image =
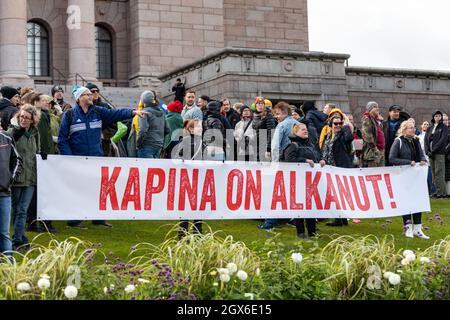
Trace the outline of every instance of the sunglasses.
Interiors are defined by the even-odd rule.
[[[20,118],[26,120],[31,121],[32,119],[32,118],[21,115],[20,114]]]
[[[343,122],[333,122],[333,125],[340,126],[344,125],[343,124]]]

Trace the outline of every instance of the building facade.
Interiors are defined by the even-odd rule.
[[[166,100],[171,98],[170,88],[177,76],[186,79],[186,85],[216,98],[227,95],[233,100],[248,101],[259,93],[275,101],[285,99],[297,104],[307,100],[315,100],[319,107],[328,102],[338,103],[346,112],[360,113],[368,100],[378,100],[383,107],[395,103],[402,105],[420,120],[425,119],[436,107],[450,112],[450,74],[432,71],[399,70],[347,67],[348,54],[309,53],[307,0],[0,0],[0,83],[19,86],[36,85],[44,90],[54,83],[71,85],[89,81],[98,83],[117,105],[135,104],[139,93],[144,88],[156,89]]]

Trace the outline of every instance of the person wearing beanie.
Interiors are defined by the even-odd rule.
[[[82,156],[103,157],[104,155],[101,138],[103,126],[108,126],[118,121],[130,119],[134,116],[145,117],[146,112],[137,110],[127,109],[110,110],[110,109],[95,106],[93,102],[93,96],[89,88],[76,86],[73,90],[73,95],[76,101],[74,107],[66,111],[63,115],[62,121],[58,137],[58,147],[61,155]],[[69,221],[69,226],[83,229],[87,228],[79,221]],[[105,221],[96,221],[94,224],[107,227],[113,227]]]
[[[51,94],[54,100],[55,105],[56,105],[64,112],[72,108],[70,104],[64,101],[64,92],[63,88],[59,85],[54,85],[51,90]]]
[[[397,105],[393,105],[389,107],[389,115],[388,119],[382,122],[384,135],[386,140],[385,151],[385,166],[391,166],[389,159],[389,155],[391,147],[396,137],[401,124],[403,122],[409,119],[410,117],[406,112],[402,112],[402,108]]]
[[[271,100],[267,99],[264,99],[264,101],[266,108],[268,108],[270,111],[273,107],[273,102],[272,104]]]
[[[13,117],[19,110],[17,107],[20,102],[19,91],[13,87],[4,86],[0,90],[2,97],[0,100],[0,114],[1,126],[4,131],[6,131],[10,124]]]
[[[147,117],[139,119],[139,130],[136,141],[137,153],[138,158],[148,158],[153,159],[160,158],[161,150],[164,145],[165,136],[169,134],[170,132],[169,126],[164,114],[159,105],[159,102],[154,91],[144,91],[141,96],[141,100],[144,106],[143,111],[147,113]]]
[[[443,122],[443,113],[438,110],[433,115],[430,127],[429,127],[425,136],[425,150],[426,154],[429,158],[431,168],[434,179],[434,183],[437,191],[431,196],[434,198],[446,198],[445,171],[445,166],[446,150],[448,135],[448,127]]]
[[[179,141],[183,134],[183,118],[181,117],[181,113],[183,109],[183,104],[179,100],[175,100],[170,103],[167,107],[168,112],[165,117],[170,131],[169,133],[165,135],[164,143],[163,147],[165,151],[165,158],[170,159],[171,157],[172,151]]]
[[[363,147],[361,157],[363,167],[383,167],[385,163],[385,138],[382,125],[380,119],[380,110],[377,102],[371,101],[366,105],[366,111],[363,115],[361,132],[363,140]]]
[[[241,113],[241,120],[236,124],[234,132],[234,137],[236,141],[237,147],[237,155],[236,157],[238,161],[257,161],[256,133],[252,126],[253,118],[253,114],[249,106],[244,105],[240,107]]]
[[[206,151],[205,160],[225,161],[226,139],[226,128],[224,124],[224,117],[220,114],[222,106],[222,104],[220,101],[212,100],[207,104],[206,111],[206,118],[203,122],[204,137],[204,141],[206,145]]]
[[[316,129],[317,131],[317,136],[320,136],[322,130],[325,124],[328,117],[325,113],[321,112],[316,108],[315,103],[314,101],[307,101],[302,105],[301,109],[305,115],[306,120],[312,123]]]

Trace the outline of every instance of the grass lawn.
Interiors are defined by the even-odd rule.
[[[111,252],[116,256],[126,260],[132,246],[145,242],[155,244],[163,242],[168,232],[173,228],[175,221],[112,221],[113,229],[95,226],[86,221],[87,230],[69,229],[63,221],[54,223],[59,232],[52,236],[47,234],[40,234],[33,242],[46,245],[53,236],[58,240],[64,240],[72,236],[98,244],[102,245],[100,250],[107,254]],[[320,246],[324,246],[333,237],[337,235],[368,235],[372,234],[380,237],[386,234],[392,234],[395,238],[397,249],[409,249],[413,250],[424,249],[430,246],[436,241],[444,238],[450,234],[450,200],[432,200],[432,213],[423,213],[423,226],[430,229],[424,231],[432,239],[426,240],[416,238],[408,239],[404,237],[401,217],[385,219],[373,219],[363,220],[359,225],[349,221],[349,226],[343,227],[327,227],[324,222],[318,223],[320,237],[318,241]],[[242,241],[252,248],[262,246],[267,239],[276,235],[256,228],[260,222],[255,220],[226,220],[224,221],[212,221],[206,222],[213,231],[222,231],[233,236],[235,240]],[[293,245],[299,241],[293,227],[286,226],[276,229],[275,233],[280,233],[280,239],[287,245]],[[30,240],[36,237],[37,233],[29,233]],[[436,219],[435,214],[440,214],[443,223]],[[385,220],[392,220],[391,224]]]

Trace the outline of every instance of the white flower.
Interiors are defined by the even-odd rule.
[[[402,259],[401,263],[403,266],[407,266],[408,265],[410,261],[406,258]]]
[[[404,250],[403,252],[403,256],[406,258],[408,255],[413,254],[415,253],[411,250]]]
[[[42,279],[50,279],[50,276],[46,275],[48,274],[44,274],[39,277]]]
[[[127,285],[124,290],[125,290],[125,292],[129,294],[134,292],[135,290],[135,286],[131,284],[129,285]]]
[[[37,284],[39,288],[43,291],[44,291],[50,287],[50,281],[46,278],[41,278],[38,282]]]
[[[22,282],[17,284],[17,290],[20,291],[30,291],[31,289],[31,287],[29,283],[25,282]]]
[[[217,287],[219,285],[218,282],[214,282],[213,285],[215,287]]]
[[[216,276],[217,274],[217,272],[215,271],[211,271],[210,274],[212,276]]]
[[[65,288],[64,293],[67,299],[72,299],[76,298],[78,294],[78,289],[74,286],[70,285]]]
[[[416,257],[416,255],[412,253],[413,254],[408,254],[405,258],[409,261],[407,262],[411,262],[415,261]]]
[[[139,278],[138,281],[141,283],[147,284],[151,282],[148,280]]]
[[[230,273],[231,275],[235,273],[238,269],[237,265],[234,263],[228,263],[226,267],[229,271],[229,275]]]
[[[430,259],[427,257],[421,257],[419,261],[424,264],[426,263],[430,263]]]
[[[260,276],[260,268],[257,268],[255,274],[257,275],[255,276]]]
[[[245,271],[241,270],[240,269],[237,273],[237,277],[242,281],[243,281],[247,280],[248,276],[248,275]]]
[[[272,254],[272,251],[269,251],[267,254],[268,258],[270,258]]]
[[[253,293],[245,293],[244,296],[245,298],[249,298],[250,300],[254,300],[255,296],[255,294]]]
[[[108,294],[109,289],[106,287],[105,286],[103,290],[104,294]]]
[[[230,276],[227,274],[224,273],[220,275],[220,280],[225,283],[226,283],[230,281]]]
[[[392,285],[398,285],[400,283],[401,279],[400,275],[396,274],[392,274],[389,278],[389,283]]]
[[[291,257],[293,261],[293,262],[298,264],[302,262],[303,258],[302,254],[298,253],[292,253]]]
[[[224,274],[229,275],[230,273],[229,269],[225,268],[219,268],[217,269],[220,275]]]
[[[110,287],[111,290],[115,289],[115,285],[113,284],[111,284]]]
[[[387,271],[389,272],[385,272],[384,275],[383,275],[385,279],[389,279],[389,277],[395,273],[391,272]]]

